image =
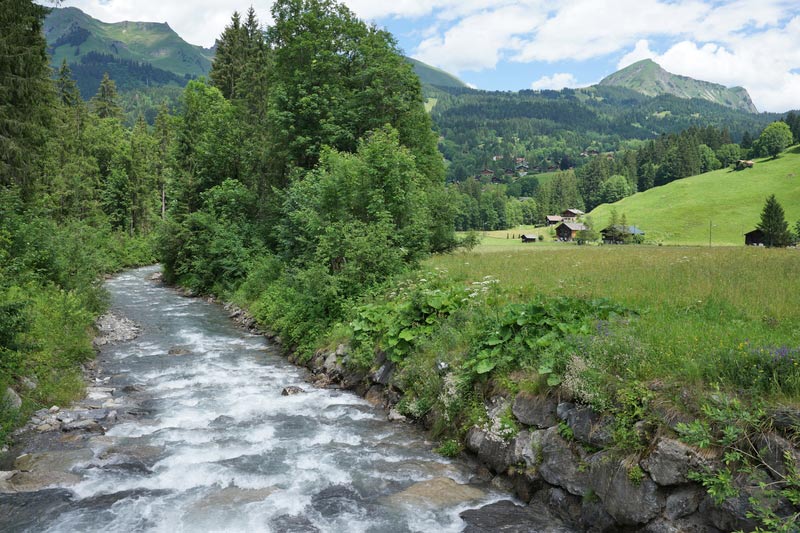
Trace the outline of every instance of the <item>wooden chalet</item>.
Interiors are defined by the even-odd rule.
[[[546,224],[549,226],[557,225],[561,223],[563,220],[561,216],[559,215],[549,215],[547,216],[546,217]]]
[[[635,226],[625,226],[618,225],[614,226],[609,226],[600,231],[602,238],[603,244],[621,244],[624,242],[618,237],[621,235],[629,235],[635,237],[644,237],[645,233],[644,231]]]
[[[578,232],[588,229],[584,224],[575,222],[562,222],[556,229],[557,236],[560,241],[569,242],[575,240]]]
[[[534,234],[521,234],[521,239],[523,243],[536,242],[538,241],[538,236]]]
[[[755,229],[745,234],[745,245],[750,246],[764,246],[765,240],[765,236],[763,231],[759,229]]]
[[[566,209],[561,215],[562,219],[566,221],[569,220],[573,221],[580,217],[586,214],[580,210],[576,209]]]

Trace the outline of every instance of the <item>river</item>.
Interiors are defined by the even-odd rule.
[[[460,531],[465,525],[458,513],[504,497],[482,484],[469,484],[474,469],[465,462],[447,460],[431,451],[433,446],[413,425],[387,422],[385,413],[350,392],[313,388],[304,381],[305,371],[288,363],[276,346],[235,326],[221,307],[196,298],[188,298],[147,280],[157,269],[150,267],[122,273],[107,282],[114,312],[140,323],[143,332],[135,340],[103,348],[100,367],[120,420],[105,431],[80,441],[85,452],[69,469],[76,482],[56,490],[43,502],[30,506],[32,516],[14,522],[17,529],[32,531],[165,531],[305,531],[367,532]],[[281,392],[287,386],[302,387],[307,392],[283,397]]]

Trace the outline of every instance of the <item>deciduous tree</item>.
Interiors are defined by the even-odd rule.
[[[757,144],[761,152],[774,158],[778,157],[781,152],[791,145],[793,138],[792,133],[788,125],[784,122],[774,122],[766,127],[757,140]]]

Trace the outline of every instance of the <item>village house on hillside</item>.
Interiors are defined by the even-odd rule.
[[[639,240],[644,238],[645,232],[635,226],[629,226],[615,225],[613,226],[609,226],[600,231],[602,238],[603,244],[623,244],[625,235],[633,238],[633,240]]]
[[[559,215],[549,215],[547,216],[546,217],[546,224],[549,226],[557,225],[561,223],[563,218]]]
[[[567,209],[560,215],[564,221],[574,221],[581,216],[585,214],[584,212],[578,209]]]
[[[579,231],[583,231],[589,229],[584,224],[575,222],[564,222],[556,228],[557,237],[560,241],[569,242],[575,240]]]
[[[521,234],[521,239],[523,243],[533,242],[537,242],[538,240],[538,236],[534,234]]]

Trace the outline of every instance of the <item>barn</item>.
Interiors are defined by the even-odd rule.
[[[578,209],[567,209],[561,214],[562,220],[575,220],[585,214],[584,212]]]
[[[559,240],[567,242],[575,240],[579,231],[583,231],[589,229],[584,224],[573,222],[564,222],[556,228],[556,233]]]
[[[763,246],[765,242],[765,236],[763,231],[759,229],[755,229],[745,234],[745,245],[752,246]]]

